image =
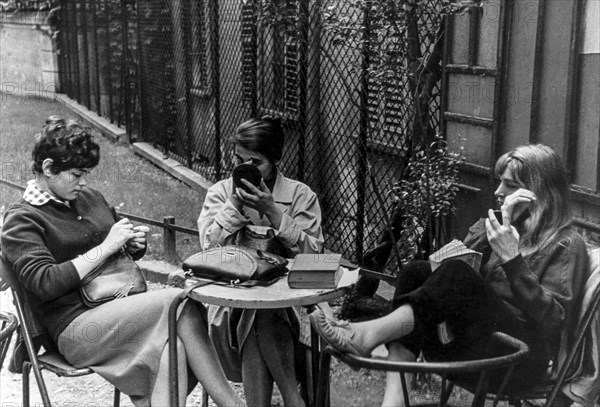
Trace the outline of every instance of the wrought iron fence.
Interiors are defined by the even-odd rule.
[[[19,11],[46,11],[50,10],[56,6],[57,0],[9,0],[0,2],[0,11],[9,13]]]
[[[146,141],[213,182],[226,177],[231,171],[229,138],[239,123],[252,116],[273,115],[283,118],[286,137],[285,153],[279,168],[288,176],[304,181],[318,193],[322,207],[327,247],[358,261],[385,228],[381,207],[375,198],[374,187],[387,192],[400,175],[414,136],[416,116],[425,117],[426,133],[437,133],[439,126],[439,88],[436,81],[420,111],[415,100],[421,72],[412,68],[415,61],[427,61],[441,41],[442,18],[433,1],[428,6],[402,12],[399,28],[380,23],[375,1],[310,0],[63,0],[60,4],[58,42],[62,92],[118,125],[124,125],[132,141]],[[382,69],[381,60],[397,63],[398,72]],[[406,38],[413,38],[412,48],[406,46]]]

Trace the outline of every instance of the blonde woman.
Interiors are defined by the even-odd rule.
[[[588,261],[585,243],[572,227],[567,175],[559,156],[549,147],[542,145],[524,145],[516,148],[500,157],[494,169],[501,182],[495,193],[502,212],[502,222],[498,221],[490,209],[487,217],[474,224],[464,242],[466,246],[483,254],[481,271],[477,272],[461,260],[446,260],[433,273],[427,263],[414,263],[404,269],[398,279],[394,301],[395,310],[385,317],[365,322],[348,324],[330,320],[320,311],[311,314],[311,323],[328,342],[341,350],[366,356],[377,346],[387,343],[391,360],[413,360],[421,351],[429,361],[443,361],[475,359],[481,356],[491,332],[502,331],[523,341],[530,346],[530,359],[517,368],[509,385],[513,388],[530,389],[533,383],[543,377],[557,353],[561,338],[574,329],[577,312],[576,305],[587,279]],[[404,406],[404,399],[398,373],[389,373],[383,402],[384,406]]]

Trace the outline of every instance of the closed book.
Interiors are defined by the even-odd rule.
[[[341,277],[342,271],[340,267],[341,254],[328,253],[326,254],[300,254],[296,256],[291,267],[288,276],[288,285],[292,288],[335,288]]]

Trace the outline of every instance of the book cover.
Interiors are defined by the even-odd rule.
[[[298,254],[290,267],[290,271],[288,275],[288,285],[292,288],[335,288],[342,274],[340,266],[341,254],[329,253],[324,254]]]
[[[445,260],[451,258],[463,261],[470,265],[475,271],[479,271],[481,263],[482,253],[470,249],[465,246],[464,243],[456,239],[455,239],[428,257],[433,271]]]
[[[308,278],[304,279],[302,275],[299,276],[290,280],[288,275],[288,284],[290,288],[299,288],[322,289],[329,289],[336,288],[343,274],[341,266],[333,275],[331,279],[313,278]]]

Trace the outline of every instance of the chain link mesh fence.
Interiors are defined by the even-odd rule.
[[[280,168],[286,176],[304,181],[318,193],[322,208],[327,248],[357,262],[386,227],[382,212],[391,209],[380,207],[374,188],[386,194],[400,177],[414,140],[416,117],[424,118],[425,132],[435,134],[439,131],[440,96],[437,79],[426,99],[416,99],[425,73],[414,68],[435,53],[436,45],[441,41],[442,17],[434,1],[421,2],[419,8],[398,8],[397,27],[385,22],[385,1],[293,0],[70,0],[61,2],[58,41],[62,92],[115,123],[126,127],[131,140],[147,142],[213,182],[228,176],[232,168],[229,137],[240,123],[253,116],[271,115],[283,118],[287,142]]]

